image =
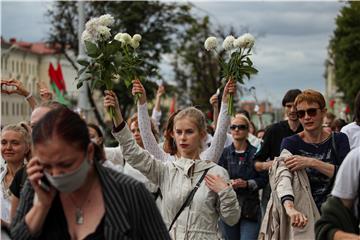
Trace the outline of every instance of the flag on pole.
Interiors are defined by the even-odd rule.
[[[50,63],[48,72],[50,79],[50,84],[53,91],[56,95],[58,103],[59,102],[66,105],[70,103],[64,98],[64,94],[66,93],[66,88],[62,72],[61,66],[62,65],[58,64],[56,71],[52,63]]]

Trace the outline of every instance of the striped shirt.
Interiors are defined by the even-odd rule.
[[[112,170],[104,167],[96,163],[95,165],[101,184],[105,207],[103,235],[107,239],[170,239],[167,229],[156,206],[153,198],[146,189],[143,184],[130,177]],[[11,226],[11,234],[13,239],[49,239],[53,240],[60,239],[69,230],[58,224],[56,220],[57,216],[51,207],[49,211],[43,226],[42,231],[35,236],[30,235],[28,228],[25,222],[25,215],[29,212],[33,205],[34,191],[29,181],[26,182],[20,196],[20,202],[14,219]]]

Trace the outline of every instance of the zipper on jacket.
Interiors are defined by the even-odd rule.
[[[188,211],[187,215],[186,226],[184,239],[188,239],[188,230],[189,218],[191,206],[193,201],[191,201],[188,207]],[[193,189],[193,184],[194,170],[195,166],[194,164],[191,168],[191,174],[190,181],[191,189]]]

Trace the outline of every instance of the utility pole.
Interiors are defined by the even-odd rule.
[[[89,101],[88,90],[88,82],[84,80],[83,84],[79,90],[78,103],[78,107],[80,114],[81,115],[87,119],[89,118],[89,115],[91,108]],[[87,57],[85,53],[84,45],[83,44],[81,38],[83,32],[85,27],[85,23],[84,6],[85,2],[83,1],[78,1],[78,11],[79,17],[78,34],[79,48],[78,59],[83,59]]]

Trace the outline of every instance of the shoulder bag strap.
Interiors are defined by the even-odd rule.
[[[201,183],[205,177],[206,174],[210,168],[209,168],[207,169],[206,169],[199,180],[195,186],[192,190],[187,197],[185,201],[175,216],[169,228],[169,232],[170,231],[173,225],[176,221],[177,219],[185,208],[190,204],[193,198]]]

